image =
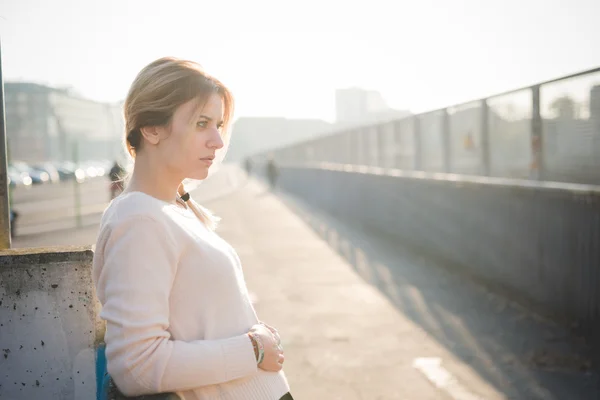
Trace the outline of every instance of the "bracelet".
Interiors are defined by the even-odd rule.
[[[253,346],[256,345],[258,349],[258,354],[257,365],[259,365],[263,362],[264,356],[264,347],[262,342],[258,336],[253,332],[249,332],[248,335],[249,335],[253,342]]]
[[[253,350],[255,354],[256,361],[258,361],[259,353],[258,346],[256,342],[256,341],[253,336],[252,337],[249,333],[247,334],[251,341],[253,348]]]

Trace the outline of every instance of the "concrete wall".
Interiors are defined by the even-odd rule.
[[[52,399],[96,399],[95,350],[97,343],[102,339],[104,328],[98,316],[99,306],[94,293],[91,277],[92,252],[90,248],[72,248],[35,249],[23,249],[0,252],[0,398],[5,399],[47,400]]]
[[[104,375],[106,367],[103,351],[104,323],[99,317],[101,306],[95,294],[91,272],[93,253],[90,247],[72,247],[47,248],[0,251],[0,399],[15,400],[19,399],[36,400],[93,400],[99,396],[99,400],[176,400],[178,396],[170,393],[135,397],[124,397],[117,389],[110,378]]]
[[[518,301],[555,318],[579,324],[583,332],[600,344],[600,235],[600,189],[593,186],[544,183],[503,179],[414,172],[345,165],[322,164],[312,167],[281,167],[280,187],[313,204],[345,219],[369,226],[417,248],[425,254],[439,259],[443,264],[467,274]]]

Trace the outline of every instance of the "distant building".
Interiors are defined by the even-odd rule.
[[[236,120],[232,128],[232,137],[231,144],[226,157],[226,161],[239,161],[250,155],[271,150],[288,145],[304,141],[319,135],[330,132],[332,126],[329,122],[317,119],[291,119],[276,117],[242,117]]]
[[[359,88],[336,89],[335,99],[336,109],[336,126],[342,127],[387,121],[404,117],[410,115],[410,112],[402,110],[396,110],[389,107],[379,92],[371,90],[367,90]]]
[[[73,160],[74,143],[78,144],[78,157],[80,161],[96,159],[114,159],[122,152],[121,147],[123,132],[123,121],[120,104],[103,103],[81,98],[64,89],[58,89],[34,83],[22,82],[5,82],[5,93],[6,126],[8,147],[11,159],[29,162],[58,161]]]

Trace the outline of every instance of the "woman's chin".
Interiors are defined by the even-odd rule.
[[[202,171],[196,171],[188,177],[188,179],[197,180],[203,180],[207,178],[210,170],[206,169]]]

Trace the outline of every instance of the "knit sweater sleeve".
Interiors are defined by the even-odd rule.
[[[252,343],[245,333],[233,337],[217,340],[200,340],[188,342],[172,339],[169,330],[169,297],[177,266],[176,242],[161,223],[149,217],[128,217],[101,230],[96,249],[97,263],[99,272],[95,272],[97,292],[102,305],[101,317],[107,322],[105,336],[108,371],[118,387],[127,396],[166,392],[176,392],[229,381],[254,373],[257,369]]]

